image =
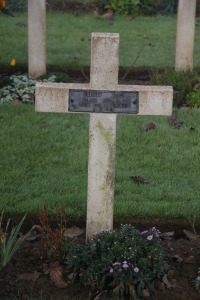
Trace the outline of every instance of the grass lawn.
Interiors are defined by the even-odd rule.
[[[74,220],[86,220],[87,180],[88,138],[89,115],[71,115],[35,113],[33,105],[10,105],[0,105],[0,143],[1,147],[0,164],[0,210],[10,214],[33,214],[45,202],[52,210],[56,202],[64,203],[67,209],[68,217]],[[191,216],[200,217],[199,159],[200,155],[200,126],[199,122],[200,110],[185,110],[181,109],[178,117],[185,122],[183,128],[178,130],[169,125],[166,117],[118,116],[117,131],[116,173],[115,194],[115,220],[124,220],[128,222],[137,218],[180,219],[184,220]],[[120,47],[120,65],[124,67],[160,68],[174,66],[175,51],[176,17],[139,17],[130,21],[125,17],[117,16],[112,26],[104,20],[91,15],[76,16],[58,13],[47,14],[47,65],[59,67],[66,71],[69,67],[78,68],[90,65],[90,35],[92,31],[119,32],[121,40]],[[16,14],[14,19],[0,14],[0,66],[9,66],[10,60],[15,57],[18,66],[27,66],[27,14]],[[200,36],[199,18],[197,19],[195,49],[195,66],[199,66]],[[142,176],[152,182],[148,185],[136,184],[129,178],[136,175]],[[146,122],[156,122],[156,129],[147,132],[141,129]]]
[[[175,61],[176,18],[177,17],[166,17],[162,16],[152,17],[138,17],[132,20],[122,16],[116,16],[113,25],[109,25],[105,19],[91,15],[85,15],[77,16],[61,13],[47,13],[47,65],[56,66],[65,69],[72,67],[81,68],[79,67],[89,66],[90,62],[90,38],[91,32],[118,32],[120,35],[120,65],[124,67],[145,67],[149,68],[154,67],[174,67]],[[11,59],[15,58],[18,65],[27,66],[28,61],[27,46],[27,14],[16,14],[14,18],[8,17],[0,14],[0,65],[9,65]],[[195,51],[194,58],[195,66],[199,66],[200,38],[200,32],[199,19],[197,19],[196,26]],[[139,53],[139,58],[137,59]]]
[[[1,193],[0,210],[10,214],[23,214],[28,213],[33,214],[38,207],[42,207],[44,201],[52,210],[56,202],[65,203],[68,217],[74,220],[86,220],[87,179],[88,137],[88,115],[34,113],[34,105],[9,105],[0,105],[0,143],[1,147],[0,164],[0,189]],[[124,220],[128,222],[136,218],[183,219],[187,219],[189,215],[200,218],[200,208],[199,204],[200,194],[199,180],[200,176],[199,162],[200,152],[200,125],[199,121],[200,115],[200,110],[188,110],[180,109],[177,117],[185,122],[184,127],[178,130],[169,125],[166,117],[118,116],[117,131],[116,176],[115,193],[115,220]],[[151,183],[146,185],[134,183],[129,177],[139,175],[151,181]],[[146,131],[142,130],[145,122],[155,122],[157,126],[155,130]]]

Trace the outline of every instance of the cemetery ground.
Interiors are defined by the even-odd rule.
[[[162,237],[162,244],[165,250],[168,267],[166,273],[168,277],[157,282],[156,289],[147,299],[178,299],[199,299],[199,295],[194,288],[194,281],[196,277],[200,260],[200,254],[199,241],[194,238],[193,229],[200,233],[199,220],[199,170],[198,166],[199,156],[199,110],[184,107],[177,110],[178,114],[174,121],[165,117],[142,117],[118,116],[115,197],[114,228],[119,228],[121,223],[125,224],[130,223],[142,231],[154,226],[167,235]],[[66,228],[76,226],[85,230],[86,208],[88,138],[88,116],[80,115],[70,115],[35,113],[33,104],[24,104],[14,101],[13,103],[1,105],[0,113],[1,127],[1,170],[0,174],[1,192],[0,210],[5,212],[4,218],[11,218],[17,221],[26,213],[27,217],[22,230],[25,234],[33,224],[39,224],[37,211],[46,203],[49,210],[52,214],[51,221],[53,228],[57,227],[53,213],[56,204],[64,203],[66,214]],[[68,282],[70,277],[62,263],[53,261],[50,267],[51,271],[45,273],[46,259],[40,258],[41,240],[37,238],[26,242],[7,267],[1,271],[0,280],[0,299],[64,299],[68,300],[85,299],[90,299],[89,293],[94,290],[90,287],[84,287],[77,283],[72,285]],[[75,236],[75,243],[84,243],[84,233],[76,237],[81,232],[74,229],[70,234]],[[190,230],[189,236],[184,233],[184,229]],[[54,275],[62,273],[62,277]],[[194,220],[194,229],[191,225]]]
[[[116,16],[112,25],[109,25],[106,19],[90,15],[83,15],[75,16],[71,14],[51,13],[47,13],[47,64],[48,72],[51,66],[58,67],[61,71],[66,71],[70,68],[80,69],[87,66],[88,67],[90,63],[90,36],[91,32],[116,32],[120,34],[120,66],[133,68],[140,67],[144,69],[173,67],[175,58],[176,28],[176,19],[174,16],[138,17],[132,20],[122,16]],[[0,39],[1,45],[1,68],[9,65],[12,58],[16,59],[16,69],[23,67],[23,70],[27,70],[28,60],[28,41],[27,15],[16,13],[14,18],[8,18],[2,14],[0,19],[1,31]],[[196,18],[196,25],[194,59],[194,66],[199,67],[199,39],[200,33],[199,18]]]
[[[168,264],[165,274],[156,284],[156,290],[149,295],[146,289],[146,299],[174,299],[181,300],[186,299],[197,300],[199,296],[194,287],[194,283],[200,263],[200,252],[198,235],[200,231],[199,220],[200,215],[199,200],[199,109],[186,106],[175,110],[174,118],[156,117],[118,116],[117,129],[114,227],[118,228],[121,223],[125,224],[130,223],[142,231],[155,225],[163,234],[161,238]],[[25,104],[14,99],[13,103],[1,105],[0,110],[1,133],[0,138],[1,149],[0,180],[1,197],[0,210],[5,212],[4,218],[19,221],[22,216],[27,215],[22,231],[27,232],[33,224],[39,225],[38,209],[42,209],[44,202],[52,213],[51,226],[56,229],[57,224],[53,215],[56,203],[64,203],[66,214],[66,227],[77,226],[84,230],[86,215],[87,164],[88,154],[88,116],[34,113],[34,105]],[[0,273],[0,299],[16,299],[89,299],[89,292],[94,290],[90,287],[83,287],[78,284],[74,286],[69,283],[71,276],[57,257],[48,264],[46,258],[42,257],[41,231],[36,230],[34,236],[23,244],[10,263]],[[143,53],[144,65],[172,66],[173,62],[166,60],[169,48],[164,52],[160,51],[161,62],[158,54],[153,63],[151,56],[153,50],[159,48],[156,36],[156,46],[151,42]],[[89,65],[89,45],[80,47],[83,60],[75,58],[73,64],[78,68]],[[74,243],[84,243],[84,232],[74,229],[68,233],[74,237]],[[122,47],[123,59],[121,65],[128,66],[130,60],[140,65],[139,60],[132,59],[126,48]],[[27,63],[19,50],[16,60],[22,68]],[[113,23],[112,31],[120,31],[123,19],[119,19],[119,23]],[[27,43],[25,39],[26,26],[16,25],[23,30],[21,46]],[[50,60],[53,66],[59,61],[55,51]],[[86,42],[91,28],[87,27],[88,33],[80,36],[81,42]],[[60,66],[65,66],[66,51],[59,62]],[[83,19],[78,17],[76,23],[81,31]],[[105,299],[105,295],[96,294],[92,299]],[[175,25],[172,17],[165,21]],[[106,24],[102,31],[111,31]],[[87,80],[82,71],[83,78],[77,81]],[[15,41],[15,49],[21,44]],[[51,45],[60,44],[54,40]],[[184,97],[179,90],[179,97]],[[185,103],[185,98],[178,103]],[[70,48],[74,44],[71,39]],[[69,54],[67,64],[71,60]],[[10,68],[7,73],[14,72]],[[142,34],[141,47],[144,39]],[[4,50],[5,57],[9,58]],[[137,54],[142,48],[138,48]],[[157,80],[157,74],[153,80]],[[168,30],[169,36],[172,31]]]

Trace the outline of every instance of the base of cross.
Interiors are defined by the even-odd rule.
[[[36,88],[36,111],[40,112],[81,113],[90,113],[89,142],[88,181],[87,218],[86,238],[89,239],[94,235],[102,231],[112,230],[113,226],[113,209],[114,198],[115,164],[116,132],[116,122],[117,114],[122,113],[127,113],[130,115],[171,115],[172,111],[173,91],[173,87],[155,86],[118,85],[118,70],[119,64],[118,59],[119,39],[119,35],[114,33],[92,33],[91,46],[91,60],[90,83],[86,84],[46,83],[37,83]],[[77,97],[77,91],[81,92]]]

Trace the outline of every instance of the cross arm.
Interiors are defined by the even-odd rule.
[[[139,96],[138,115],[171,115],[172,111],[173,95],[173,88],[169,86],[151,86],[129,85],[118,85],[113,88],[109,89],[110,91],[121,92],[138,92]],[[51,83],[36,83],[36,97],[35,110],[38,112],[55,112],[62,113],[71,112],[68,110],[69,94],[69,89],[84,90],[95,90],[89,86],[91,84],[81,84]]]

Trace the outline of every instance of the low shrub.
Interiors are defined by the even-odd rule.
[[[110,4],[112,9],[118,13],[124,15],[138,15],[139,13],[139,6],[140,0],[111,0],[111,2]]]
[[[58,226],[58,228],[52,228],[50,220],[50,214],[45,203],[43,205],[43,209],[38,209],[37,212],[40,224],[41,225],[34,225],[34,229],[38,230],[40,234],[41,238],[40,240],[41,250],[41,256],[49,260],[49,261],[62,260],[65,252],[67,248],[67,243],[64,239],[64,235],[66,226],[66,214],[65,209],[63,203],[61,207],[56,203],[53,213],[53,217],[56,222]]]
[[[56,77],[52,75],[52,76],[47,79],[41,80],[35,80],[30,78],[26,75],[22,75],[16,76],[17,75],[12,75],[12,76],[4,78],[4,87],[0,89],[0,104],[11,102],[14,100],[18,100],[23,102],[24,103],[33,103],[35,98],[35,88],[36,82],[40,81],[45,82],[54,82]]]
[[[26,0],[6,0],[6,2],[7,8],[8,6],[10,10],[13,11],[23,12],[27,11],[27,9],[28,1]]]
[[[193,91],[195,84],[199,82],[199,76],[197,72],[198,71],[175,71],[170,69],[166,69],[162,72],[154,71],[151,72],[150,77],[150,82],[151,84],[160,85],[166,85],[173,86],[174,92],[174,101],[173,103],[175,107],[180,107],[185,104],[186,104],[187,100],[187,95],[191,92]]]
[[[191,91],[187,96],[187,101],[186,101],[189,106],[195,108],[193,107],[198,108],[200,107],[200,89],[198,89]]]
[[[113,9],[116,13],[126,15],[149,15],[162,14],[167,15],[176,13],[177,5],[177,0],[99,0],[95,2],[97,6],[100,10]]]
[[[120,230],[107,232],[103,232],[97,235],[90,241],[89,241],[84,245],[73,245],[66,257],[65,262],[72,273],[73,271],[74,279],[78,278],[82,284],[92,286],[95,290],[102,291],[106,290],[111,295],[116,292],[120,295],[124,295],[125,299],[135,299],[136,295],[140,297],[143,293],[144,289],[154,289],[154,280],[162,277],[165,271],[165,262],[164,255],[159,236],[159,232],[154,226],[152,229],[141,232],[130,225],[122,225]]]

